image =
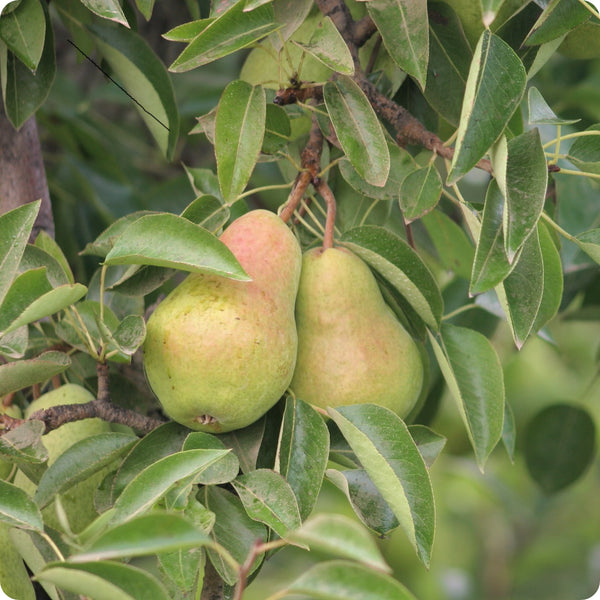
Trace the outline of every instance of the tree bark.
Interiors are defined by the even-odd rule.
[[[54,224],[49,193],[35,117],[28,119],[19,130],[15,129],[6,116],[0,99],[0,215],[20,206],[41,199],[41,206],[31,234],[30,241],[34,240],[38,233],[43,230],[54,238]]]

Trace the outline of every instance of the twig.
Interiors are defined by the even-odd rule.
[[[319,179],[316,183],[316,189],[326,202],[327,211],[325,229],[323,241],[322,245],[323,249],[333,248],[334,243],[334,234],[336,211],[336,205],[335,198],[333,193],[327,184],[324,179]]]

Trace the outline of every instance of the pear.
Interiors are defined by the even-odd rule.
[[[95,491],[108,471],[106,467],[92,475],[87,479],[76,484],[61,495],[61,502],[66,513],[72,531],[77,533],[82,530],[98,516],[93,501]],[[98,418],[93,418],[67,423],[43,436],[42,440],[48,452],[48,465],[52,464],[64,451],[75,443],[90,436],[112,431],[110,424]],[[32,402],[24,412],[26,419],[36,411],[63,404],[82,404],[94,400],[94,396],[86,389],[76,384],[69,383],[47,393]],[[43,510],[44,521],[54,529],[62,530],[53,504]],[[32,495],[35,493],[36,486],[20,471],[16,472],[14,483]]]
[[[423,366],[420,353],[415,342],[399,322],[383,298],[374,276],[367,265],[357,255],[342,247],[314,248],[304,254],[296,308],[296,316],[299,338],[298,357],[291,389],[298,398],[322,408],[364,403],[372,403],[387,407],[402,417],[407,415],[419,397],[423,382]]]
[[[297,349],[297,336],[294,314],[294,308],[301,267],[301,250],[295,237],[282,220],[272,212],[260,209],[251,211],[235,220],[220,237],[253,281],[235,281],[215,274],[192,273],[163,300],[148,320],[144,352],[144,363],[147,379],[167,415],[174,420],[192,429],[215,433],[225,432],[244,427],[254,422],[276,403],[288,387],[294,371]]]

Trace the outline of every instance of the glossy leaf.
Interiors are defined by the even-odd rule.
[[[504,385],[503,374],[499,359],[494,348],[484,335],[474,330],[445,323],[442,327],[440,341],[430,334],[430,339],[437,360],[449,390],[453,395],[471,441],[479,467],[483,469],[487,458],[500,439],[502,434],[504,411]]]
[[[69,557],[69,561],[75,563],[119,559],[137,556],[141,556],[173,551],[179,549],[183,550],[212,544],[209,535],[195,528],[189,520],[177,514],[157,513],[139,516],[108,529],[102,533],[81,551]]]
[[[591,14],[582,3],[577,0],[551,0],[547,5],[527,36],[524,43],[529,45],[533,45],[545,43],[560,37],[567,33],[590,18]]]
[[[577,138],[569,149],[568,158],[572,163],[582,171],[595,174],[600,176],[600,124],[596,124],[585,130],[588,135],[582,136]]]
[[[311,55],[321,62],[327,67],[342,74],[350,75],[354,74],[354,62],[345,41],[330,18],[326,16],[320,23],[307,43],[293,41]]]
[[[55,240],[46,231],[42,230],[37,235],[33,246],[40,249],[53,258],[60,267],[66,279],[65,283],[75,284],[75,280],[72,271],[67,259],[62,250]],[[50,277],[50,273],[48,273],[49,280],[52,281]]]
[[[308,517],[317,501],[329,455],[329,433],[321,415],[314,410],[310,405],[296,398],[288,397],[286,403],[282,424],[278,452],[278,465],[279,471],[290,485],[296,497],[302,519]]]
[[[221,95],[217,111],[215,127],[215,152],[217,163],[217,172],[222,195],[226,202],[234,200],[244,189],[252,173],[262,146],[265,131],[266,105],[264,89],[260,86],[254,87],[243,81],[237,80],[228,84]]]
[[[384,560],[372,536],[362,527],[350,518],[337,514],[320,514],[310,518],[298,529],[290,533],[287,537],[289,541],[309,547],[311,551],[329,554],[348,560],[354,560],[367,566],[382,571],[390,572],[391,570]]]
[[[327,410],[338,426],[372,480],[394,513],[421,560],[426,566],[429,564],[434,532],[435,512],[432,488],[427,469],[410,433],[402,420],[389,410],[375,405],[366,404],[342,407]]]
[[[134,435],[112,432],[111,433],[99,434],[80,440],[65,450],[46,471],[39,482],[34,498],[37,504],[42,508],[51,502],[54,496],[68,490],[74,485],[86,479],[117,459],[130,449],[138,438]]]
[[[420,2],[413,2],[409,0],[370,0],[367,4],[368,13],[375,23],[389,54],[401,69],[416,79],[422,89],[425,88],[429,55],[429,26],[426,3]]]
[[[102,21],[88,26],[105,59],[109,64],[114,74],[130,96],[136,100],[136,107],[162,152],[169,160],[172,156],[179,133],[179,115],[170,78],[163,64],[140,35],[131,30],[108,22]]]
[[[247,513],[251,518],[267,525],[281,537],[285,537],[290,531],[298,528],[301,524],[300,514],[297,501],[291,486],[280,474],[268,469],[260,469],[241,475],[231,482],[242,502]]]
[[[323,89],[325,103],[335,131],[344,152],[360,176],[370,184],[381,187],[385,185],[389,174],[390,166],[390,156],[382,127],[371,105],[361,89],[353,80],[346,76],[341,76],[337,80],[327,82]]]
[[[0,38],[7,46],[12,53],[32,71],[36,69],[41,58],[43,49],[46,30],[46,21],[43,8],[38,0],[22,0],[15,10],[3,15],[0,21]]]
[[[244,0],[238,0],[227,10],[223,12],[209,23],[194,37],[169,68],[172,72],[181,72],[190,70],[209,63],[250,45],[274,31],[278,26],[274,19],[273,9],[271,5],[265,5],[249,12],[244,12]]]
[[[249,279],[229,249],[212,234],[182,217],[167,213],[143,216],[133,222],[115,242],[113,247],[106,256],[105,263],[109,265],[122,264],[143,264],[174,268],[195,272],[209,272],[244,281]]]
[[[548,173],[544,150],[540,138],[539,131],[535,128],[508,141],[508,157],[506,173],[506,189],[507,193],[504,216],[504,224],[505,246],[510,263],[527,238],[536,227],[544,206],[548,177]]]
[[[294,595],[301,594],[322,600],[344,600],[350,598],[361,598],[361,600],[379,600],[386,598],[397,600],[416,600],[414,596],[401,584],[395,579],[388,575],[353,562],[341,561],[326,561],[317,564],[304,573],[286,589],[286,595]]]
[[[105,19],[107,19],[128,27],[129,25],[118,0],[81,0],[82,3],[91,11],[95,14]]]
[[[528,90],[528,103],[529,123],[533,125],[567,125],[577,123],[581,119],[563,119],[557,116],[552,110],[536,87],[532,86]]]
[[[190,450],[169,455],[157,461],[140,472],[129,482],[115,502],[115,511],[111,520],[114,524],[123,522],[148,510],[161,498],[165,495],[171,486],[183,478],[195,475],[216,461],[228,451],[221,450]]]
[[[0,306],[1,306],[16,274],[31,231],[40,206],[40,201],[26,204],[0,215]]]
[[[209,485],[223,484],[231,482],[238,474],[240,467],[238,457],[232,452],[227,452],[216,462],[202,471],[199,476],[194,478],[194,483]],[[209,449],[226,450],[227,448],[220,438],[210,434],[202,432],[192,432],[186,438],[182,447],[183,450],[199,449]]]
[[[446,443],[446,438],[424,425],[416,424],[408,427],[409,431],[419,450],[427,467],[430,468],[441,453]]]
[[[463,102],[454,155],[448,177],[448,183],[454,183],[475,166],[501,134],[521,101],[526,86],[526,73],[521,61],[511,48],[501,39],[486,29],[478,41],[470,68]]]
[[[155,0],[136,0],[135,4],[146,20],[149,20],[152,15],[153,10],[154,6]]]
[[[434,279],[429,270],[419,257],[406,242],[388,230],[374,226],[363,226],[344,232],[340,242],[359,256],[373,268],[401,294],[415,311],[430,327],[437,329],[442,315],[443,305],[440,291]]]
[[[265,131],[261,151],[266,154],[274,154],[288,143],[291,135],[291,125],[290,120],[285,110],[281,107],[274,104],[267,104],[266,109]]]
[[[438,171],[432,162],[428,165],[420,168],[408,174],[402,181],[400,189],[400,205],[406,222],[410,222],[423,216],[436,206],[441,196],[442,190],[442,182]]]
[[[43,531],[43,520],[39,508],[27,493],[20,488],[10,483],[0,480],[0,521],[14,527]]]
[[[596,453],[595,448],[596,433],[594,421],[585,407],[568,404],[553,404],[539,411],[529,423],[525,436],[525,456],[527,467],[532,477],[544,492],[551,494],[563,489],[581,477],[591,463]]]
[[[0,365],[0,396],[23,389],[31,385],[45,381],[64,371],[71,365],[71,361],[68,355],[57,351],[47,351],[34,358],[30,359],[21,360]]]

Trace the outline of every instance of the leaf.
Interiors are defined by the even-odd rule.
[[[24,204],[24,205],[0,215],[0,306],[1,306],[16,274],[40,206],[40,201]]]
[[[345,493],[354,511],[364,525],[379,535],[386,535],[399,526],[399,522],[392,510],[367,473],[364,469],[355,469],[340,471],[333,469],[327,469],[327,478],[337,487]]]
[[[247,513],[251,518],[265,524],[281,537],[285,537],[290,531],[301,526],[301,519],[297,501],[291,486],[280,474],[268,469],[259,469],[242,475],[231,482],[244,506]]]
[[[386,598],[397,600],[416,600],[414,596],[401,584],[391,576],[353,562],[341,561],[325,561],[312,567],[285,589],[286,595],[304,594],[322,600],[345,600],[349,598],[359,598],[363,600],[379,600]]]
[[[321,514],[310,518],[298,529],[287,536],[287,540],[307,546],[314,552],[332,554],[341,558],[355,561],[371,568],[386,572],[391,572],[374,540],[368,532],[353,520],[340,514]]]
[[[118,0],[81,0],[82,3],[91,11],[95,14],[105,19],[107,19],[128,27],[129,25]]]
[[[354,75],[354,63],[352,56],[344,39],[334,24],[330,17],[325,17],[314,30],[313,34],[307,43],[293,41],[293,43],[299,46],[322,63],[327,67],[342,74],[350,75]]]
[[[220,459],[200,473],[199,476],[194,478],[194,483],[206,485],[215,485],[228,483],[235,479],[239,472],[240,466],[238,458],[233,452],[226,452]],[[183,450],[198,449],[208,449],[227,450],[226,446],[220,439],[213,435],[202,432],[191,432],[186,438],[182,447]]]
[[[447,180],[448,185],[454,183],[475,166],[501,134],[521,101],[526,85],[526,72],[520,60],[507,43],[486,29],[481,35],[475,50],[469,73],[463,102],[454,155]]]
[[[479,467],[483,469],[488,456],[499,440],[502,434],[505,400],[503,374],[499,359],[491,343],[477,331],[444,323],[441,329],[441,338],[440,343],[430,334],[429,338],[439,365],[447,385],[455,400],[471,441]]]
[[[41,440],[43,434],[45,430],[45,426],[42,422],[33,420],[34,421],[26,421],[14,429],[0,436],[0,454],[4,460],[8,460],[16,463],[20,465],[27,463],[38,465],[48,460],[48,452]]]
[[[591,229],[580,234],[573,240],[581,250],[585,252],[589,256],[597,263],[600,264],[600,229]]]
[[[328,411],[380,492],[393,511],[424,565],[428,567],[433,542],[435,515],[431,482],[424,462],[404,422],[390,410],[376,405],[362,404],[330,409]]]
[[[150,48],[140,35],[129,29],[104,21],[87,26],[104,57],[129,96],[135,100],[136,107],[165,157],[170,160],[173,154],[179,133],[179,114],[170,77],[160,59]]]
[[[4,333],[28,306],[41,296],[51,291],[51,286],[46,276],[46,269],[42,267],[23,272],[16,277],[9,289],[0,308],[0,332]]]
[[[415,424],[408,427],[409,431],[421,454],[427,467],[430,468],[441,453],[446,443],[446,438],[424,425]]]
[[[428,269],[416,252],[402,239],[386,229],[374,226],[362,226],[349,230],[343,234],[340,241],[342,245],[350,249],[373,268],[397,290],[424,321],[434,329],[438,329],[443,310],[443,303],[439,287]]]
[[[43,382],[64,371],[71,365],[71,361],[68,355],[57,351],[47,351],[34,358],[11,362],[0,366],[0,396],[23,389],[37,383]]]
[[[422,89],[424,89],[427,77],[427,68],[429,57],[429,24],[426,4],[422,2],[413,2],[409,0],[370,0],[367,4],[368,13],[375,23],[389,54],[401,69],[416,79]]]
[[[143,264],[174,268],[194,272],[209,272],[235,279],[245,281],[249,279],[229,249],[212,234],[182,217],[167,213],[143,216],[130,224],[115,242],[113,247],[107,255],[105,261],[107,265],[122,264]]]
[[[258,455],[265,431],[265,419],[261,418],[254,423],[241,429],[235,430],[225,433],[219,435],[219,439],[224,443],[226,447],[232,449],[234,455],[237,456],[242,473],[247,473],[256,469]]]
[[[502,440],[511,461],[513,464],[515,459],[516,437],[516,424],[513,410],[508,402],[505,402],[505,409]]]
[[[524,445],[526,465],[532,477],[545,493],[552,494],[568,486],[581,477],[590,465],[595,455],[595,424],[587,409],[583,407],[567,404],[553,404],[542,409],[530,420],[525,434]]]
[[[276,30],[279,26],[274,19],[273,9],[271,5],[265,5],[249,12],[244,12],[244,0],[238,0],[234,5],[211,21],[194,37],[168,69],[174,72],[184,72],[209,63],[250,45]]]
[[[67,280],[63,282],[73,284],[75,283],[74,277],[67,259],[57,242],[45,231],[41,230],[37,235],[34,244],[35,247],[40,249],[53,258],[56,263],[60,266],[61,270]],[[48,275],[51,282],[50,273]]]
[[[133,355],[143,342],[145,337],[146,329],[144,318],[139,315],[128,315],[120,322],[112,337],[118,349],[123,353],[127,355]]]
[[[533,125],[567,125],[577,123],[581,119],[563,119],[557,116],[552,110],[536,87],[532,86],[528,90],[528,103],[529,123]]]
[[[22,0],[15,10],[3,15],[0,19],[0,38],[7,46],[12,53],[32,71],[35,71],[41,58],[43,49],[46,30],[46,21],[43,8],[38,0]]]
[[[45,472],[40,480],[34,498],[37,504],[42,508],[51,502],[54,496],[67,490],[76,484],[86,479],[114,461],[131,448],[138,438],[130,434],[111,432],[92,436],[78,441],[63,452]]]
[[[297,500],[301,518],[305,519],[312,512],[320,491],[329,455],[329,433],[321,415],[308,404],[291,396],[286,399],[285,411],[282,420],[278,453],[278,470],[291,487]]]
[[[535,128],[508,141],[508,159],[506,173],[506,185],[507,193],[504,216],[504,224],[505,246],[509,261],[512,262],[517,252],[535,228],[539,219],[544,206],[548,177],[548,173],[544,150],[540,138],[539,131]]]
[[[113,562],[96,562],[71,564],[67,562],[51,563],[44,569],[36,574],[35,579],[41,582],[53,583],[61,589],[98,600],[134,600],[142,597],[146,600],[169,600],[169,596],[161,583],[147,571],[136,566]]]
[[[576,167],[585,172],[600,175],[600,124],[595,124],[584,131],[589,135],[582,135],[576,139],[569,149],[568,158]]]
[[[27,326],[23,326],[6,335],[0,337],[0,354],[7,358],[15,359],[23,357],[28,349],[29,339],[29,331]]]
[[[223,450],[190,450],[182,452],[177,452],[160,459],[137,474],[126,486],[115,502],[114,507],[115,511],[111,520],[113,524],[121,523],[150,509],[158,500],[164,496],[172,485],[183,478],[195,475],[215,462],[227,452]]]
[[[290,120],[285,110],[280,106],[273,104],[267,104],[266,109],[265,131],[261,151],[266,154],[274,154],[288,143],[292,132]]]
[[[402,181],[400,189],[400,207],[402,210],[405,221],[409,223],[423,216],[436,206],[441,196],[442,190],[442,182],[438,171],[432,162],[428,165],[417,169],[408,174]]]
[[[18,527],[22,529],[29,529],[39,531],[43,531],[43,520],[39,509],[27,493],[20,488],[10,483],[0,480],[0,521],[4,522],[13,527]]]
[[[4,105],[4,111],[9,120],[16,129],[20,129],[27,119],[32,116],[45,101],[50,91],[56,72],[56,66],[53,30],[45,3],[37,3],[42,5],[45,19],[45,33],[42,53],[34,73],[1,43],[0,46],[0,62],[2,74],[2,90]]]
[[[577,0],[551,0],[547,5],[544,10],[535,23],[523,43],[529,45],[536,45],[546,43],[562,36],[589,19],[591,14],[583,4]]]
[[[265,130],[266,104],[264,89],[260,86],[254,87],[243,81],[237,80],[228,84],[221,95],[217,111],[215,127],[215,152],[217,163],[217,173],[222,194],[226,203],[236,199],[246,186],[256,163],[262,144]]]
[[[177,514],[156,513],[134,517],[126,522],[110,528],[102,533],[81,551],[70,556],[68,561],[75,563],[119,559],[174,551],[178,549],[185,550],[197,547],[211,545],[212,541],[207,534],[199,530],[187,519]]]
[[[344,152],[360,176],[369,184],[380,187],[385,186],[390,170],[390,156],[382,127],[369,101],[361,89],[353,80],[346,76],[341,76],[336,80],[327,82],[323,88],[324,100],[336,134]]]

